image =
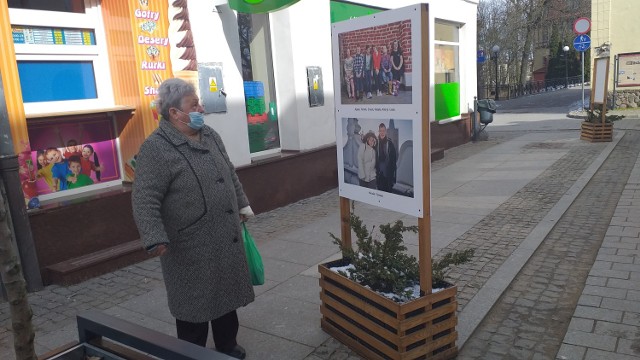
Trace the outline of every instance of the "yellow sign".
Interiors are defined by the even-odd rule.
[[[210,92],[217,92],[218,90],[217,82],[215,77],[209,77]]]

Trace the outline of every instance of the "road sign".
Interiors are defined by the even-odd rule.
[[[574,40],[573,44],[574,48],[578,51],[583,52],[589,49],[590,48],[591,40],[589,36],[584,34],[580,35],[578,35]]]
[[[477,53],[477,61],[479,64],[483,64],[486,60],[485,54],[484,50],[478,50]]]
[[[585,17],[579,17],[573,24],[573,31],[578,35],[586,34],[590,31],[591,23],[590,19],[589,19]]]

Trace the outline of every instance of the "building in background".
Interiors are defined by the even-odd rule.
[[[225,1],[167,0],[159,1],[137,0],[110,1],[90,0],[0,0],[0,18],[10,20],[0,24],[0,70],[8,115],[11,132],[16,153],[20,155],[20,173],[39,266],[45,283],[70,283],[145,258],[131,214],[130,183],[135,180],[135,160],[139,146],[157,126],[159,117],[153,102],[160,82],[171,77],[180,77],[195,84],[205,109],[205,123],[219,132],[255,211],[262,212],[323,192],[337,185],[336,150],[331,33],[331,22],[413,4],[415,1],[367,1],[269,0],[279,5],[271,12],[237,13]],[[441,150],[470,141],[470,110],[476,87],[475,45],[477,0],[434,0],[430,2],[430,39],[434,47],[430,77],[432,146]],[[90,180],[77,187],[66,181],[70,158],[79,157]],[[411,87],[411,58],[407,58],[402,87]]]
[[[640,107],[640,43],[637,39],[637,34],[640,34],[640,23],[637,18],[637,14],[640,13],[640,2],[620,0],[592,0],[591,36],[592,44],[592,58],[603,56],[611,56],[609,71],[608,88],[609,95],[608,104],[614,103],[616,108],[635,108]]]

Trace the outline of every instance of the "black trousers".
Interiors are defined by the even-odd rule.
[[[227,351],[231,350],[237,345],[236,338],[238,332],[239,324],[236,311],[235,310],[215,319],[210,321],[211,325],[214,343],[217,350],[222,351]],[[205,347],[208,335],[209,322],[197,323],[192,323],[176,319],[177,336],[180,339]]]

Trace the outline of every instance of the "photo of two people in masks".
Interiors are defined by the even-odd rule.
[[[392,119],[387,120],[373,119],[342,118],[343,150],[344,182],[350,184],[394,194],[410,197],[414,197],[413,178],[413,146],[412,121]]]

